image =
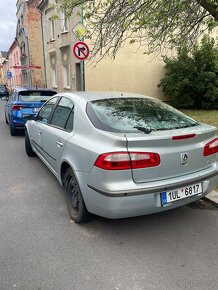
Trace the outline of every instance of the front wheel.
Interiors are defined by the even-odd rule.
[[[6,111],[5,114],[5,120],[6,124],[10,124],[9,123],[6,116]]]
[[[68,168],[65,174],[64,184],[66,195],[66,201],[70,217],[77,223],[87,222],[90,217],[85,205],[80,189],[79,185],[75,176],[71,168]]]
[[[36,155],[32,148],[32,145],[31,145],[27,130],[25,128],[25,150],[27,155],[31,157],[35,156]]]

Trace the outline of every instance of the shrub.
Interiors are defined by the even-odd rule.
[[[186,47],[179,49],[176,58],[164,58],[166,72],[164,78],[160,82],[159,87],[162,87],[164,93],[171,98],[174,106],[188,108],[205,109],[218,108],[218,47],[215,43],[215,39],[208,36],[205,36],[199,45],[195,45],[192,51],[189,53]]]

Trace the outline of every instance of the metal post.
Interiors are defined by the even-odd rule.
[[[80,62],[80,72],[81,86],[81,91],[84,91],[85,90],[84,79],[84,62],[82,59]]]
[[[80,62],[80,70],[81,86],[81,91],[85,91],[85,82],[84,67],[84,62],[82,59]],[[83,3],[81,6],[81,22],[83,25]],[[84,38],[82,38],[82,41],[84,41]]]

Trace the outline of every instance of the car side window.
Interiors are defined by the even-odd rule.
[[[50,124],[59,128],[72,131],[73,127],[73,111],[74,105],[73,101],[65,97],[62,97],[55,109],[51,120]]]
[[[46,124],[48,123],[49,119],[50,118],[55,105],[58,99],[58,97],[53,97],[55,98],[50,99],[41,109],[38,114],[36,120],[39,121],[40,121]]]
[[[74,118],[74,110],[72,110],[66,124],[65,129],[69,131],[72,131],[73,130]]]

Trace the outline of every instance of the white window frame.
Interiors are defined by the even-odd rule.
[[[64,89],[70,89],[70,66],[69,64],[65,64],[64,66],[63,64],[63,77]]]
[[[51,68],[51,76],[52,88],[57,88],[57,68]]]
[[[55,23],[54,19],[50,19],[50,40],[55,40]]]
[[[68,32],[68,20],[66,16],[62,11],[60,16],[61,24],[61,33],[65,33]]]

